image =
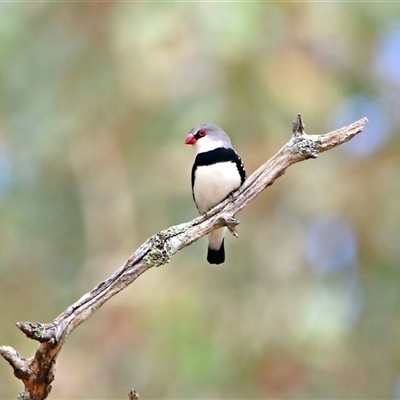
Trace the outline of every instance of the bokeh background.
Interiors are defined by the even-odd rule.
[[[53,399],[124,398],[133,386],[144,399],[371,399],[400,399],[400,137],[400,3],[261,2],[257,3],[165,2],[63,2],[0,3],[0,344],[12,345],[25,356],[32,356],[37,344],[26,339],[13,324],[18,321],[50,322],[68,306],[114,272],[142,242],[157,231],[197,216],[190,193],[190,170],[195,154],[183,141],[191,127],[207,120],[226,129],[250,173],[275,153],[291,136],[292,119],[301,111],[308,133],[324,133],[366,116],[371,120],[364,133],[346,145],[293,167],[240,213],[240,238],[227,238],[227,263],[212,267],[205,262],[206,242],[204,238],[175,255],[169,264],[149,271],[103,307],[71,335],[60,354],[52,395]],[[23,387],[5,361],[0,361],[0,398],[14,398]]]

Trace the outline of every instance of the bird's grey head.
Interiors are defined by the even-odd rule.
[[[232,147],[230,140],[226,133],[222,129],[217,126],[213,124],[207,123],[203,123],[191,129],[185,141],[185,144],[192,144],[197,154],[198,153],[209,151],[219,147],[230,148]]]

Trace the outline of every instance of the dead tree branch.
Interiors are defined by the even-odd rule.
[[[300,113],[293,123],[293,136],[273,157],[255,171],[234,194],[234,198],[228,198],[207,213],[207,216],[201,216],[189,222],[173,226],[157,233],[142,244],[130,257],[111,277],[100,283],[90,292],[84,295],[50,323],[24,322],[17,323],[18,328],[29,338],[37,340],[40,344],[32,358],[26,359],[10,346],[0,346],[0,353],[9,363],[14,371],[14,375],[24,383],[26,389],[20,395],[20,399],[43,400],[49,395],[55,372],[55,363],[65,341],[70,333],[90,316],[109,299],[124,289],[150,268],[160,266],[168,262],[175,253],[217,228],[225,225],[235,234],[235,227],[239,222],[233,217],[261,192],[283,174],[290,165],[312,158],[316,158],[321,153],[350,140],[362,131],[368,120],[364,118],[350,125],[323,135],[309,135],[305,133],[302,119]]]

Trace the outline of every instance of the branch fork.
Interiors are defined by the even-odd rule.
[[[219,221],[225,226],[227,227],[230,232],[234,237],[238,238],[238,233],[236,229],[237,225],[239,225],[239,221],[235,218],[232,216],[221,216],[220,218],[219,216]]]

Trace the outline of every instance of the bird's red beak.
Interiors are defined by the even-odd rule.
[[[185,144],[193,145],[197,140],[193,134],[189,133],[185,141]]]

